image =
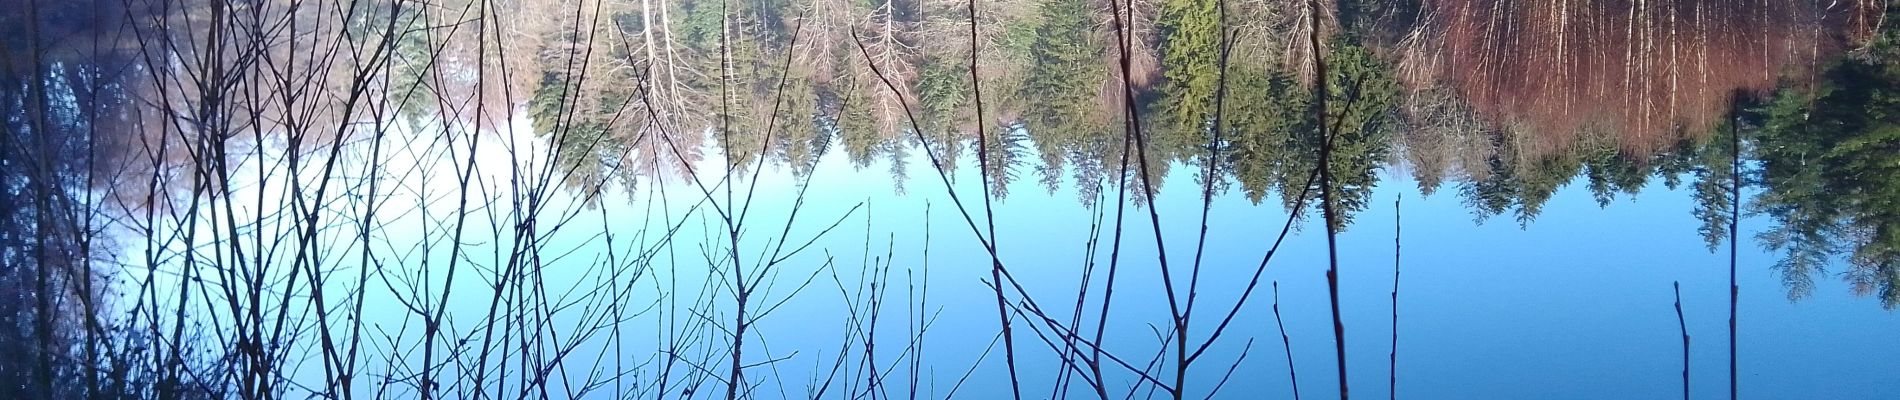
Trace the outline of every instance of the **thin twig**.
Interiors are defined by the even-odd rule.
[[[1349,388],[1345,338],[1339,303],[1339,286],[1337,244],[1337,227],[1338,217],[1334,211],[1333,184],[1331,165],[1332,140],[1323,140],[1319,157],[1321,204],[1327,240],[1328,266],[1326,273],[1333,324],[1339,391],[1339,397],[1344,400],[1349,398]],[[1315,113],[1319,121],[1320,137],[1330,138],[1323,121],[1328,114],[1327,101],[1329,96],[1328,73],[1322,51],[1320,16],[1322,9],[1318,0],[1308,0],[1309,12],[1309,38],[1315,71]]]
[[[1740,151],[1742,143],[1739,134],[1740,118],[1735,118],[1730,123],[1731,137],[1731,210],[1729,232],[1730,236],[1729,273],[1729,316],[1728,320],[1729,330],[1729,399],[1738,399],[1737,336],[1737,316],[1739,289],[1736,279],[1738,248],[1739,217],[1741,205],[1741,174]]]
[[[1691,338],[1686,329],[1686,322],[1684,316],[1680,291],[1680,281],[1672,283],[1675,295],[1675,300],[1674,307],[1678,318],[1679,328],[1681,332],[1683,349],[1682,387],[1684,400],[1688,400],[1690,396],[1690,344]]]
[[[1401,193],[1394,201],[1395,220],[1394,229],[1394,263],[1393,286],[1391,294],[1391,306],[1392,310],[1391,327],[1392,334],[1389,357],[1388,384],[1389,399],[1396,399],[1396,376],[1398,337],[1398,294],[1400,281],[1402,224],[1401,203],[1403,197]]]
[[[1299,385],[1293,355],[1290,346],[1290,339],[1285,329],[1279,306],[1279,291],[1277,281],[1272,282],[1273,298],[1272,309],[1277,327],[1283,342],[1283,347],[1287,361],[1287,369],[1289,376],[1294,400],[1300,399]]]

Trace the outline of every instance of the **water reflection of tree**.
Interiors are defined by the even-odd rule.
[[[204,18],[208,12],[197,3],[160,8],[110,1],[0,1],[0,84],[0,207],[0,398],[136,398],[153,394],[180,399],[223,398],[227,389],[202,386],[206,381],[152,366],[168,363],[208,367],[194,357],[205,346],[178,342],[165,350],[151,344],[156,332],[118,315],[126,306],[128,278],[121,274],[136,257],[124,254],[141,240],[112,235],[121,230],[151,229],[151,215],[170,212],[171,191],[185,187],[206,194],[228,189],[224,162],[245,156],[222,151],[225,145],[252,141],[259,130],[283,128],[284,121],[261,117],[266,113],[297,111],[308,118],[299,126],[316,133],[291,140],[323,141],[334,137],[333,98],[263,103],[257,99],[282,95],[285,89],[264,70],[307,72],[311,86],[336,87],[330,73],[293,60],[281,49],[223,41],[212,47],[207,36],[176,33],[167,24],[190,18]],[[212,76],[202,72],[244,64],[252,70]],[[224,33],[281,44],[300,40]],[[238,81],[253,82],[249,90],[239,91],[227,86]],[[160,55],[140,47],[164,45],[170,51]],[[144,225],[129,221],[134,214],[148,215]],[[298,15],[272,15],[274,21],[296,20]],[[253,101],[250,108],[231,107],[231,103]],[[149,57],[162,57],[163,65],[151,65]]]
[[[1749,208],[1774,220],[1772,227],[1757,236],[1768,249],[1784,252],[1776,266],[1788,287],[1790,299],[1809,295],[1813,286],[1812,277],[1822,273],[1836,254],[1845,253],[1848,269],[1839,272],[1857,294],[1877,294],[1888,308],[1900,306],[1900,113],[1900,59],[1895,58],[1898,35],[1891,27],[1866,53],[1831,66],[1810,91],[1786,91],[1753,114],[1762,122],[1750,150],[1760,163],[1753,178],[1765,189]]]
[[[1314,118],[1311,90],[1295,82],[1295,77],[1285,70],[1239,69],[1231,86],[1231,128],[1225,167],[1250,199],[1258,203],[1270,190],[1280,193],[1283,206],[1292,207],[1318,160],[1318,151],[1325,139],[1317,136],[1317,124],[1325,123],[1334,135],[1332,165],[1337,193],[1332,197],[1342,225],[1348,224],[1352,214],[1365,209],[1378,179],[1377,171],[1387,163],[1396,122],[1394,110],[1398,88],[1385,64],[1361,46],[1337,45],[1328,58],[1329,86],[1325,92],[1333,106],[1324,121]]]
[[[732,167],[748,169],[760,156],[805,175],[825,152],[842,152],[859,167],[886,162],[901,187],[909,153],[920,150],[901,109],[908,102],[944,168],[977,153],[977,126],[985,127],[991,192],[1001,195],[1026,172],[1050,192],[1072,179],[1083,204],[1094,200],[1118,164],[1123,82],[1130,83],[1150,134],[1151,188],[1159,188],[1174,162],[1205,170],[1222,43],[1234,48],[1226,67],[1226,104],[1216,172],[1257,203],[1273,196],[1290,206],[1318,147],[1308,81],[1297,33],[1301,9],[1282,2],[1229,3],[1229,25],[1219,28],[1216,3],[1197,0],[1133,2],[1131,76],[1119,76],[1119,46],[1104,21],[1122,9],[1091,0],[979,3],[977,67],[988,121],[976,121],[962,2],[747,2],[726,6],[701,0],[603,3],[597,26],[548,9],[575,9],[578,3],[525,1],[499,4],[524,13],[495,45],[462,33],[435,40],[413,35],[398,44],[392,80],[432,91],[404,112],[472,116],[450,98],[520,96],[537,132],[556,143],[572,189],[588,193],[687,171],[706,152],[722,152]],[[1381,167],[1403,164],[1425,194],[1450,187],[1480,221],[1505,214],[1528,225],[1556,192],[1579,177],[1600,206],[1653,183],[1692,191],[1701,235],[1713,245],[1728,233],[1720,217],[1729,206],[1727,154],[1717,139],[1735,90],[1765,93],[1783,72],[1798,71],[1879,28],[1869,1],[1817,13],[1789,2],[1569,2],[1507,6],[1469,2],[1347,2],[1323,12],[1342,21],[1321,26],[1344,40],[1333,45],[1328,98],[1352,108],[1336,108],[1338,208],[1348,221],[1377,184]],[[1861,92],[1818,86],[1812,103],[1786,95],[1742,123],[1762,160],[1757,183],[1769,188],[1753,207],[1781,222],[1762,241],[1791,255],[1783,261],[1794,297],[1807,293],[1807,278],[1837,252],[1852,252],[1853,280],[1863,290],[1881,289],[1883,220],[1867,212],[1875,198],[1834,197],[1817,204],[1798,193],[1831,193],[1847,186],[1874,188],[1880,171],[1827,171],[1812,159],[1839,159],[1840,169],[1866,169],[1873,144],[1812,134],[1826,108]],[[485,74],[514,73],[508,84],[477,87],[453,79],[496,47],[517,55]],[[1871,80],[1873,66],[1836,66],[1824,81]],[[452,15],[432,13],[414,21],[414,27],[451,27]],[[893,92],[869,72],[873,63],[898,87]],[[863,40],[871,59],[858,58],[852,40]],[[1805,163],[1785,163],[1788,152],[1809,157]],[[1449,13],[1465,5],[1491,13]]]
[[[1103,62],[1102,55],[1109,52],[1108,43],[1095,28],[1095,14],[1086,0],[1054,0],[1041,4],[1039,12],[1040,21],[1028,50],[1029,65],[1015,96],[1022,98],[1019,118],[1034,143],[1041,162],[1036,168],[1043,186],[1053,192],[1064,178],[1064,167],[1073,159],[1085,157],[1083,151],[1104,149],[1106,146],[1090,146],[1089,142],[1102,140],[1115,141],[1104,133],[1112,122],[1119,122],[1120,109],[1106,110],[1099,106],[1099,88],[1105,80],[1109,64]]]
[[[1809,68],[1812,63],[1844,45],[1864,27],[1855,16],[1880,5],[1868,2],[1824,6],[1783,0],[1676,0],[1672,1],[1574,0],[1532,2],[1449,1],[1427,2],[1411,35],[1399,46],[1406,66],[1403,75],[1411,86],[1452,85],[1476,109],[1500,126],[1513,125],[1532,131],[1518,147],[1536,153],[1558,152],[1578,135],[1613,134],[1623,149],[1647,153],[1665,147],[1683,135],[1703,135],[1722,123],[1735,90],[1770,91],[1784,72]]]
[[[339,322],[266,326],[265,309],[289,310],[292,302],[328,310],[317,289],[260,301],[264,280],[253,280],[248,300],[229,291],[227,319],[207,319],[245,327],[205,341],[212,351],[200,353],[178,334],[183,317],[164,335],[155,317],[138,332],[101,323],[93,302],[109,294],[93,285],[92,258],[110,243],[93,242],[100,208],[157,210],[174,184],[214,209],[203,221],[234,237],[256,231],[253,259],[241,256],[247,242],[195,237],[192,229],[144,232],[150,248],[162,234],[209,246],[217,262],[186,263],[181,287],[205,288],[269,268],[318,279],[352,251],[294,233],[291,247],[263,246],[265,217],[238,222],[227,164],[250,140],[288,142],[289,170],[319,168],[303,158],[352,137],[375,134],[389,111],[492,130],[520,107],[554,148],[555,169],[578,194],[593,199],[610,184],[689,174],[706,151],[722,151],[728,171],[745,171],[761,160],[784,163],[804,175],[835,145],[860,168],[885,159],[900,183],[917,136],[948,160],[968,153],[982,130],[992,191],[1001,196],[1028,163],[1051,192],[1071,174],[1085,202],[1096,199],[1121,160],[1122,87],[1136,87],[1157,178],[1172,164],[1211,166],[1257,203],[1275,195],[1290,207],[1322,145],[1320,124],[1333,128],[1334,208],[1346,216],[1366,208],[1380,168],[1404,159],[1424,192],[1450,185],[1480,219],[1507,214],[1529,224],[1562,186],[1581,180],[1601,206],[1656,181],[1690,190],[1703,237],[1714,247],[1729,233],[1731,143],[1708,133],[1742,132],[1755,162],[1745,177],[1762,192],[1746,206],[1774,222],[1757,239],[1784,256],[1777,264],[1793,298],[1810,294],[1814,277],[1845,255],[1844,277],[1859,294],[1877,294],[1889,308],[1900,304],[1900,120],[1900,77],[1893,31],[1808,84],[1796,84],[1738,119],[1725,118],[1731,89],[1761,89],[1766,66],[1742,64],[1746,76],[1684,90],[1674,79],[1725,51],[1707,45],[1756,39],[1662,39],[1734,19],[1699,17],[1735,9],[1709,2],[1660,2],[1622,30],[1554,31],[1557,41],[1610,36],[1605,45],[1555,44],[1559,55],[1498,68],[1520,73],[1596,46],[1626,46],[1633,66],[1594,64],[1559,68],[1555,77],[1506,78],[1476,69],[1462,81],[1401,94],[1374,35],[1352,35],[1370,9],[1344,9],[1345,39],[1328,47],[1329,70],[1301,71],[1299,54],[1284,54],[1275,1],[1237,3],[1241,36],[1209,22],[1215,1],[1139,1],[1134,7],[1132,71],[1122,77],[1101,20],[1109,11],[1097,1],[985,2],[979,55],[964,54],[957,23],[958,4],[936,1],[722,2],[690,0],[624,2],[544,1],[497,2],[510,18],[474,23],[507,35],[449,34],[463,23],[451,11],[474,2],[435,2],[426,10],[374,6],[345,22],[334,9],[306,15],[261,12],[216,29],[321,20],[348,27],[288,38],[260,35],[219,41],[185,26],[152,27],[211,12],[194,6],[166,15],[125,18],[154,36],[142,47],[170,49],[141,63],[86,49],[83,33],[49,29],[32,40],[1,16],[0,110],[0,327],[0,397],[39,398],[112,393],[102,386],[156,388],[158,398],[189,397],[188,374],[205,370],[219,389],[271,393],[287,355],[262,351],[259,343],[341,332]],[[335,232],[316,205],[378,196],[374,164],[366,191],[331,192],[289,183],[296,216],[281,217],[299,232]],[[315,61],[288,49],[345,42],[359,52],[394,51],[387,64]],[[1486,42],[1446,66],[1509,60],[1536,50]],[[1553,109],[1619,84],[1637,88],[1608,105],[1616,111]],[[75,2],[42,10],[38,26],[62,26],[97,3]],[[893,91],[851,54],[854,29],[868,42],[869,63],[896,73]],[[433,393],[431,348],[424,344],[421,375],[383,382]],[[1500,88],[1545,90],[1556,97],[1505,106]],[[345,392],[361,364],[351,358],[324,390]],[[181,217],[146,214],[142,222],[201,221],[195,209]],[[123,204],[99,204],[81,194],[98,187]],[[923,121],[915,127],[897,123],[906,101]],[[361,221],[362,258],[369,261],[372,225]],[[1316,93],[1331,101],[1330,115],[1313,117]],[[1235,46],[1235,63],[1216,63],[1221,44]],[[425,226],[424,241],[463,244]],[[1841,19],[1850,32],[1869,18],[1859,11]],[[993,98],[975,99],[970,78],[981,80]],[[147,376],[82,374],[100,366]],[[365,92],[375,111],[347,110]],[[1223,88],[1227,104],[1220,116],[1209,103]],[[1607,2],[1558,1],[1556,11]],[[1309,87],[1308,74],[1325,74],[1330,85]],[[1223,158],[1198,159],[1211,142]],[[976,119],[979,99],[995,119]],[[423,320],[433,339],[441,319]],[[172,264],[148,254],[147,268]],[[531,243],[510,256],[538,255]],[[179,295],[177,313],[196,300]],[[1515,36],[1550,39],[1548,31]]]
[[[1808,277],[1838,251],[1853,251],[1851,279],[1865,292],[1889,275],[1878,214],[1848,212],[1874,200],[1838,196],[1812,206],[1801,193],[1829,193],[1840,185],[1875,185],[1879,171],[1794,172],[1776,157],[1822,154],[1844,161],[1868,156],[1803,133],[1819,120],[1793,124],[1794,109],[1854,101],[1845,90],[1820,88],[1813,104],[1782,99],[1736,125],[1727,118],[1735,92],[1764,93],[1780,75],[1866,35],[1871,20],[1862,1],[1822,17],[1745,13],[1741,5],[1698,1],[1606,5],[1575,1],[1505,7],[1487,15],[1503,24],[1480,24],[1476,16],[1447,13],[1458,2],[1349,2],[1325,15],[1331,33],[1328,98],[1338,106],[1325,122],[1311,117],[1311,89],[1297,33],[1298,8],[1270,1],[1231,4],[1232,22],[1223,33],[1209,1],[1135,1],[1132,77],[1120,77],[1114,38],[1103,23],[1112,11],[1102,1],[1054,0],[1029,3],[980,2],[978,68],[986,98],[971,94],[969,43],[959,40],[966,32],[962,2],[818,2],[748,4],[725,10],[700,1],[662,1],[636,8],[608,10],[621,24],[596,34],[593,88],[561,89],[559,52],[540,51],[543,97],[569,90],[568,100],[530,103],[538,132],[562,131],[564,156],[594,191],[611,180],[603,171],[622,171],[621,183],[686,168],[703,151],[722,151],[733,168],[746,169],[762,156],[804,175],[827,151],[841,151],[859,168],[883,161],[901,186],[921,136],[946,169],[977,153],[977,126],[985,127],[991,192],[1000,196],[1027,171],[1051,193],[1071,179],[1086,206],[1118,170],[1123,81],[1133,88],[1149,140],[1153,189],[1177,162],[1206,172],[1220,44],[1231,44],[1216,172],[1255,203],[1275,196],[1287,207],[1315,161],[1317,123],[1339,124],[1334,165],[1342,222],[1364,207],[1383,167],[1401,164],[1427,195],[1449,187],[1481,222],[1505,214],[1520,225],[1533,222],[1562,187],[1579,181],[1602,207],[1656,182],[1691,192],[1700,235],[1713,246],[1729,234],[1724,212],[1730,208],[1728,143],[1710,138],[1733,127],[1759,136],[1751,154],[1762,159],[1756,182],[1769,189],[1752,207],[1779,220],[1762,241],[1790,254],[1783,262],[1793,296],[1806,294]],[[911,135],[902,109],[908,102],[924,135]],[[1623,56],[1576,64],[1565,60],[1612,51]],[[1534,24],[1550,15],[1565,15],[1563,27]],[[1829,79],[1838,81],[1857,70],[1837,66]],[[541,43],[573,43],[577,37],[547,36]],[[612,118],[628,102],[635,117]],[[975,121],[979,100],[991,120]],[[1713,69],[1711,59],[1744,59]],[[854,57],[860,39],[871,58]],[[1794,10],[1801,5],[1776,3],[1770,10]],[[888,73],[871,75],[871,63]]]

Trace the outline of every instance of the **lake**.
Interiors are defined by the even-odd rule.
[[[6,141],[0,143],[0,304],[1,398],[1348,398],[1898,398],[1900,277],[1900,37],[1885,1],[1688,0],[1523,2],[1368,0],[945,1],[462,0],[432,2],[22,2],[1,17]]]

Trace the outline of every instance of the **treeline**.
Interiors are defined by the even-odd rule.
[[[664,117],[697,121],[675,134],[696,152],[702,142],[737,166],[758,156],[801,169],[829,150],[841,150],[862,167],[883,159],[902,182],[918,148],[903,108],[908,105],[948,168],[975,154],[977,124],[986,127],[992,190],[1001,196],[1016,179],[1031,177],[1048,191],[1074,181],[1080,202],[1093,202],[1120,157],[1124,80],[1133,90],[1142,128],[1155,134],[1148,144],[1157,177],[1173,165],[1221,165],[1215,170],[1256,201],[1298,185],[1299,162],[1314,163],[1310,111],[1312,73],[1301,17],[1310,11],[1302,1],[1224,2],[1209,0],[1136,1],[1119,8],[1111,1],[978,2],[978,54],[958,40],[924,40],[963,37],[965,11],[960,2],[748,3],[726,17],[691,17],[720,11],[706,4],[645,4],[611,13],[620,23],[593,35],[599,62],[670,77],[697,70],[702,81],[658,84],[613,95],[574,94],[556,101],[562,90],[535,91],[543,118],[555,110],[599,110],[576,121],[618,119],[618,126],[594,128],[561,143],[598,152],[604,166],[624,162],[650,166],[617,169],[627,174],[695,160],[663,155],[647,137]],[[1769,97],[1778,87],[1801,85],[1844,51],[1864,47],[1879,24],[1880,3],[1861,1],[1827,7],[1775,0],[1747,4],[1717,1],[1576,1],[1549,2],[1367,1],[1326,2],[1321,12],[1336,87],[1326,89],[1336,103],[1354,103],[1341,149],[1348,203],[1375,184],[1375,169],[1403,162],[1426,186],[1465,181],[1480,216],[1523,207],[1533,217],[1543,198],[1584,169],[1566,160],[1594,160],[1592,171],[1656,170],[1650,161],[1681,152],[1679,143],[1703,142],[1727,122],[1741,99]],[[1108,18],[1129,9],[1130,77],[1119,77],[1120,46]],[[976,61],[990,121],[974,121],[969,65]],[[681,103],[666,93],[704,94],[676,113],[626,100],[639,90],[655,104]],[[1200,160],[1218,130],[1221,160]],[[897,86],[889,91],[869,71],[875,65]],[[1504,185],[1483,182],[1520,176],[1540,182]],[[664,25],[670,12],[701,25]],[[1591,185],[1606,199],[1612,191],[1606,177]],[[760,143],[765,125],[774,125],[775,143]],[[554,107],[576,101],[596,101],[598,106]],[[1618,182],[1639,187],[1643,179],[1625,177]]]
[[[1480,221],[1502,213],[1528,224],[1557,190],[1580,177],[1601,205],[1655,182],[1694,189],[1702,234],[1712,245],[1728,234],[1722,211],[1730,207],[1727,133],[1745,135],[1744,157],[1763,161],[1740,177],[1766,194],[1743,207],[1787,221],[1759,239],[1790,254],[1780,265],[1796,297],[1833,254],[1853,253],[1849,279],[1868,294],[1894,285],[1882,233],[1891,225],[1871,220],[1872,200],[1797,207],[1781,193],[1827,175],[1812,173],[1806,183],[1788,181],[1765,141],[1800,124],[1765,116],[1810,116],[1821,107],[1878,115],[1879,105],[1825,103],[1833,85],[1875,90],[1842,69],[1888,62],[1885,2],[1864,0],[1825,5],[1793,2],[1567,0],[1550,2],[1342,1],[1314,11],[1301,1],[1223,2],[1214,0],[977,2],[975,55],[964,38],[968,13],[961,1],[751,2],[724,6],[705,1],[607,3],[598,11],[614,23],[529,30],[541,46],[568,50],[539,53],[540,81],[528,103],[538,130],[575,153],[576,182],[596,193],[611,179],[629,186],[643,178],[683,172],[710,150],[742,169],[760,157],[804,172],[829,151],[842,151],[861,168],[882,159],[902,185],[921,148],[907,119],[914,117],[946,169],[977,155],[977,125],[983,125],[992,193],[1003,197],[1016,179],[1032,178],[1051,193],[1069,181],[1087,206],[1117,175],[1128,87],[1153,159],[1146,186],[1158,189],[1171,166],[1213,171],[1255,203],[1276,197],[1289,208],[1317,157],[1316,124],[1338,125],[1332,169],[1341,193],[1333,198],[1344,223],[1365,206],[1382,168],[1401,166],[1427,194],[1450,186]],[[1315,118],[1306,15],[1320,13],[1330,78],[1325,93],[1336,105],[1326,122]],[[594,87],[564,85],[561,70],[599,64]],[[1121,76],[1121,42],[1111,24],[1117,14],[1127,21],[1129,76]],[[969,89],[973,61],[986,98],[975,99]],[[637,88],[607,83],[621,80],[650,82]],[[990,120],[974,121],[978,103]]]

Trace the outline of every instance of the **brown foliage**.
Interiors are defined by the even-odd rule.
[[[1400,45],[1405,52],[1401,74],[1409,86],[1420,89],[1443,84],[1457,89],[1491,124],[1533,132],[1525,143],[1531,152],[1554,150],[1584,134],[1615,135],[1627,151],[1647,151],[1687,135],[1703,134],[1720,123],[1737,93],[1754,94],[1773,88],[1781,78],[1795,76],[1861,37],[1868,24],[1866,8],[1882,6],[1871,1],[1829,6],[1788,0],[1440,0],[1424,2],[1424,14],[1414,33]]]

